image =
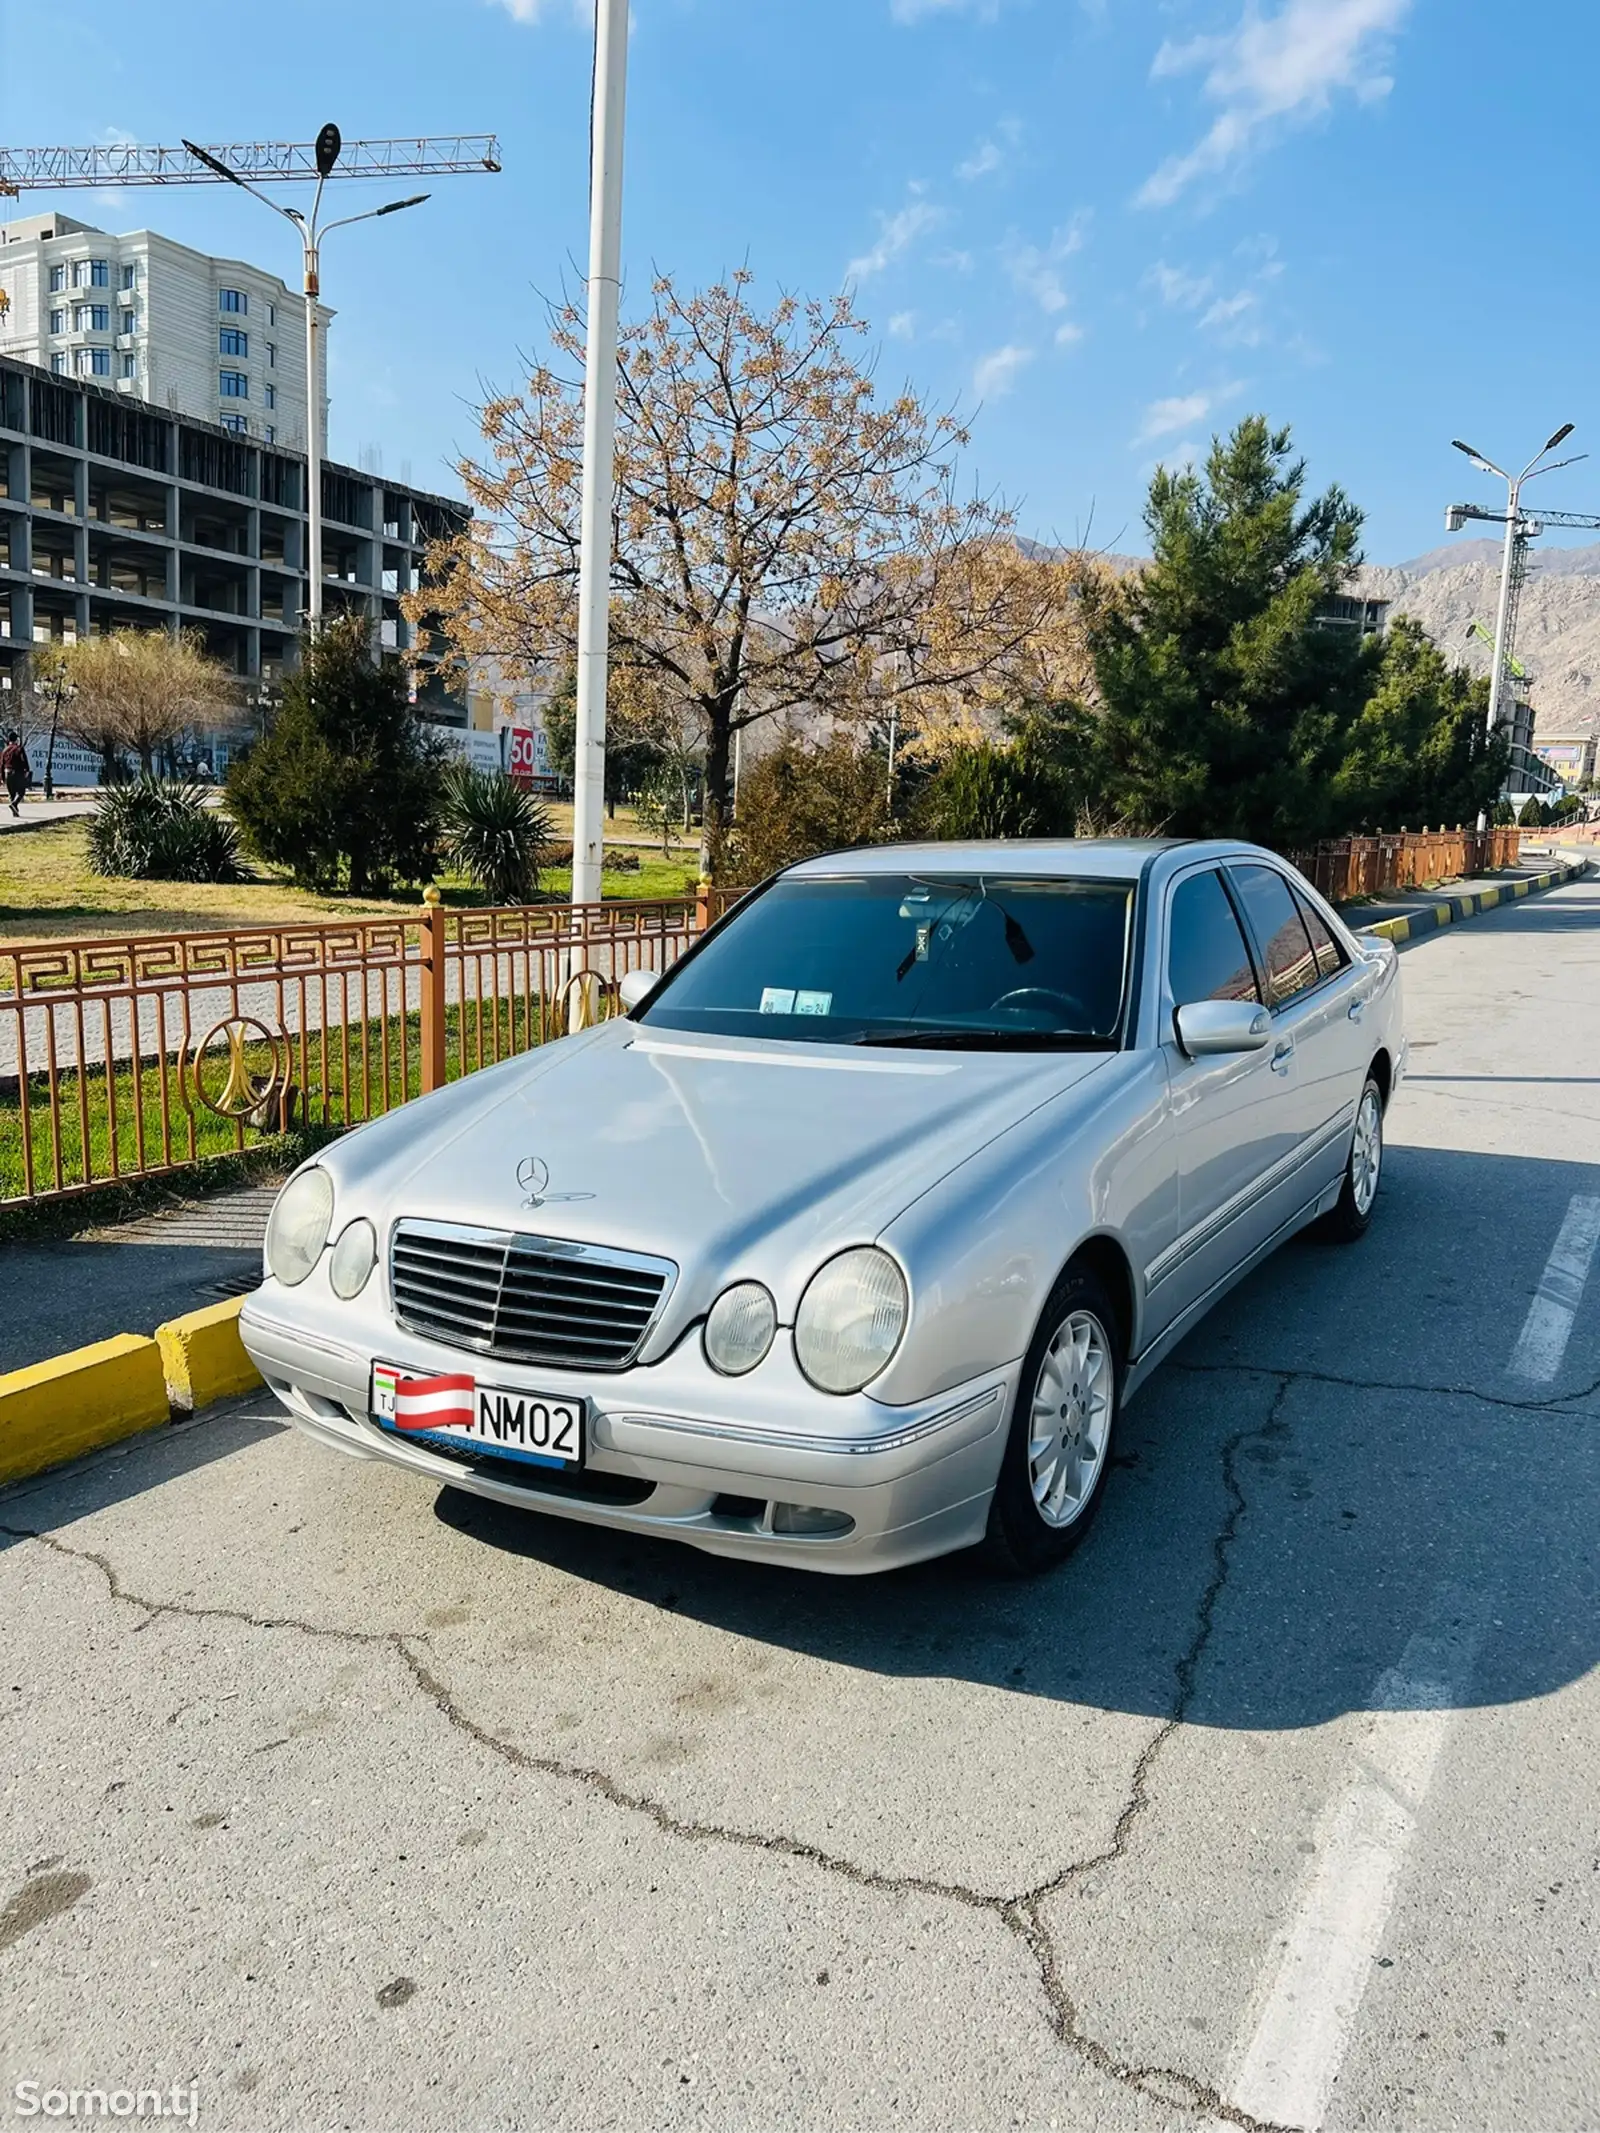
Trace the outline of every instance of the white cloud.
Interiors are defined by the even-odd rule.
[[[1252,343],[1259,339],[1259,330],[1253,318],[1260,300],[1254,291],[1242,290],[1228,298],[1219,297],[1208,307],[1199,322],[1202,329],[1221,332],[1228,341]]]
[[[984,140],[972,153],[956,166],[956,176],[965,182],[972,182],[997,170],[1003,161],[1002,152],[994,140]]]
[[[496,0],[516,22],[533,25],[555,16],[582,19],[592,19],[594,11],[594,0]]]
[[[1216,397],[1203,391],[1190,394],[1159,399],[1149,406],[1135,442],[1141,444],[1181,432],[1192,424],[1204,420],[1213,406]]]
[[[1151,70],[1158,79],[1204,69],[1204,95],[1222,108],[1209,130],[1190,152],[1166,159],[1136,195],[1138,205],[1168,205],[1199,177],[1219,173],[1246,156],[1261,135],[1321,115],[1341,90],[1369,103],[1387,94],[1393,82],[1383,65],[1389,42],[1409,11],[1411,0],[1286,0],[1277,14],[1265,18],[1252,0],[1232,32],[1161,45]]]
[[[980,400],[999,399],[1011,391],[1020,372],[1034,360],[1035,350],[1010,343],[980,359],[974,373],[974,390]]]
[[[915,337],[917,318],[915,311],[906,310],[892,314],[887,323],[887,332],[892,338],[909,340]]]
[[[846,283],[858,283],[884,271],[907,252],[918,238],[936,226],[943,219],[941,211],[925,199],[914,198],[892,215],[879,215],[880,231],[877,242],[865,253],[848,263],[844,276]]]
[[[1156,289],[1164,303],[1171,307],[1191,310],[1196,309],[1211,295],[1213,284],[1210,276],[1194,274],[1185,269],[1174,267],[1164,261],[1157,261],[1144,277],[1144,284]]]
[[[893,20],[900,25],[913,25],[934,16],[953,14],[970,14],[980,21],[993,21],[999,14],[1000,0],[891,0],[890,13]]]
[[[1022,139],[1023,129],[1021,122],[1013,117],[1001,121],[993,134],[986,137],[956,167],[955,175],[963,182],[970,183],[992,174],[1005,164],[1009,151],[1014,150]]]
[[[1082,340],[1084,336],[1084,328],[1074,322],[1068,321],[1057,328],[1054,337],[1056,345],[1063,347],[1073,345]]]
[[[1005,251],[1006,264],[1016,285],[1032,298],[1047,315],[1057,315],[1067,309],[1069,300],[1060,270],[1065,261],[1082,248],[1086,218],[1080,214],[1067,225],[1055,232],[1047,246],[1041,247],[1013,242]]]
[[[1219,294],[1217,277],[1211,272],[1197,272],[1159,260],[1143,276],[1142,286],[1154,289],[1167,307],[1198,314],[1198,329],[1213,335],[1225,346],[1258,346],[1264,337],[1261,315],[1261,287],[1282,273],[1281,263],[1255,245],[1238,247],[1239,254],[1263,260],[1249,279],[1259,286],[1244,286],[1232,294]]]

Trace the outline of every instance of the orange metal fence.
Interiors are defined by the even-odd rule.
[[[1335,903],[1430,885],[1467,875],[1489,872],[1518,863],[1521,833],[1516,828],[1495,828],[1481,832],[1459,828],[1378,834],[1330,841],[1311,852],[1288,855],[1319,891]]]
[[[0,1205],[65,1196],[110,1182],[181,1170],[209,1156],[243,1151],[259,1133],[360,1124],[419,1094],[614,1012],[622,977],[632,968],[667,968],[727,898],[448,912],[432,896],[415,917],[153,937],[74,940],[0,948]]]

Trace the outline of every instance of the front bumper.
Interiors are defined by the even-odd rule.
[[[272,1281],[244,1304],[239,1328],[251,1358],[297,1425],[323,1444],[356,1456],[382,1459],[441,1484],[576,1521],[680,1540],[710,1552],[838,1573],[872,1573],[972,1545],[982,1537],[1002,1452],[1018,1365],[1010,1364],[912,1407],[889,1407],[864,1395],[838,1400],[815,1392],[778,1348],[751,1380],[721,1381],[707,1371],[692,1336],[660,1363],[611,1376],[572,1376],[446,1349],[395,1327],[384,1312],[318,1308],[318,1274],[301,1290],[285,1291]],[[427,1375],[470,1366],[509,1389],[585,1398],[590,1418],[586,1466],[572,1476],[484,1461],[469,1465],[381,1430],[367,1412],[374,1357]],[[849,1519],[847,1531],[784,1533],[784,1505]]]

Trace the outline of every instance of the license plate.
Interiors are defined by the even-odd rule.
[[[370,1406],[374,1420],[388,1433],[435,1448],[512,1459],[547,1468],[574,1468],[583,1463],[584,1402],[566,1400],[480,1383],[473,1374],[419,1375],[400,1367],[379,1363],[373,1364]]]

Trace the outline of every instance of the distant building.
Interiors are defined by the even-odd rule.
[[[1537,738],[1534,743],[1534,751],[1570,791],[1594,779],[1596,772],[1597,738],[1594,734],[1570,735],[1557,732]]]
[[[307,603],[304,456],[131,398],[91,379],[63,376],[0,356],[0,693],[12,686],[14,666],[36,645],[71,642],[119,628],[191,630],[254,692],[272,685],[294,664]],[[469,506],[340,465],[323,464],[325,609],[364,615],[378,644],[411,659],[418,674],[418,702],[427,717],[465,727],[466,705],[438,668],[425,639],[400,613],[401,596],[421,585],[427,543],[466,530]]]
[[[304,298],[276,276],[238,260],[212,257],[147,230],[116,236],[56,212],[0,224],[0,352],[58,376],[96,383],[109,391],[216,424],[229,433],[299,452],[308,443]]]
[[[1351,594],[1338,594],[1326,598],[1316,610],[1316,621],[1323,626],[1351,629],[1363,636],[1383,634],[1387,627],[1389,609],[1393,603],[1387,600]]]

